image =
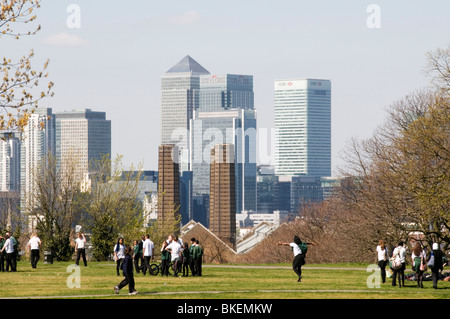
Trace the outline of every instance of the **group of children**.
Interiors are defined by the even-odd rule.
[[[181,272],[183,277],[189,276],[189,269],[192,276],[202,276],[202,263],[203,249],[195,238],[191,238],[190,242],[190,246],[175,235],[169,235],[167,239],[163,241],[161,249],[161,276],[169,276],[169,268],[172,263],[173,276],[178,277]],[[114,258],[116,262],[117,275],[119,275],[119,269],[123,270],[124,279],[117,285],[113,288],[117,295],[120,290],[127,285],[129,286],[129,294],[135,294],[139,293],[135,289],[135,284],[133,272],[134,267],[137,273],[142,272],[145,276],[148,270],[150,274],[150,261],[154,261],[154,244],[150,239],[150,237],[147,233],[140,241],[134,240],[134,246],[124,246],[123,242],[123,238],[120,238],[114,248]]]

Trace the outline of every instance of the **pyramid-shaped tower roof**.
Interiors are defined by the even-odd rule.
[[[187,55],[175,65],[166,72],[167,73],[189,73],[194,75],[209,74],[211,73],[203,67],[196,61],[191,57]]]

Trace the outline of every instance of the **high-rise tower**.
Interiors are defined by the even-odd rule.
[[[161,104],[162,114],[161,119],[162,123],[161,128],[161,144],[175,144],[179,147],[180,155],[180,170],[183,171],[189,170],[188,162],[189,152],[189,138],[190,120],[192,119],[193,111],[198,108],[200,81],[200,76],[210,73],[191,57],[188,55],[167,71],[161,79]]]
[[[330,80],[308,79],[294,79],[290,80],[275,80],[275,171],[276,175],[288,175],[331,176],[331,84]]]
[[[225,242],[229,244],[231,248],[235,249],[236,231],[235,186],[235,171],[234,146],[231,144],[216,144],[211,150],[210,179],[210,217],[209,228],[214,234]]]

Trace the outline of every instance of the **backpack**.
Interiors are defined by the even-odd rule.
[[[305,256],[307,252],[308,248],[307,244],[304,242],[303,242],[297,246],[301,249],[302,254]]]

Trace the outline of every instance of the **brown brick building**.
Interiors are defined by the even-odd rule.
[[[210,211],[209,230],[226,243],[233,249],[235,249],[236,239],[236,208],[235,185],[235,173],[234,150],[234,145],[230,144],[216,144],[211,151],[210,176]]]
[[[178,233],[180,226],[180,187],[179,174],[178,153],[178,149],[175,145],[169,144],[167,145],[159,145],[158,178],[158,229],[164,233]]]

